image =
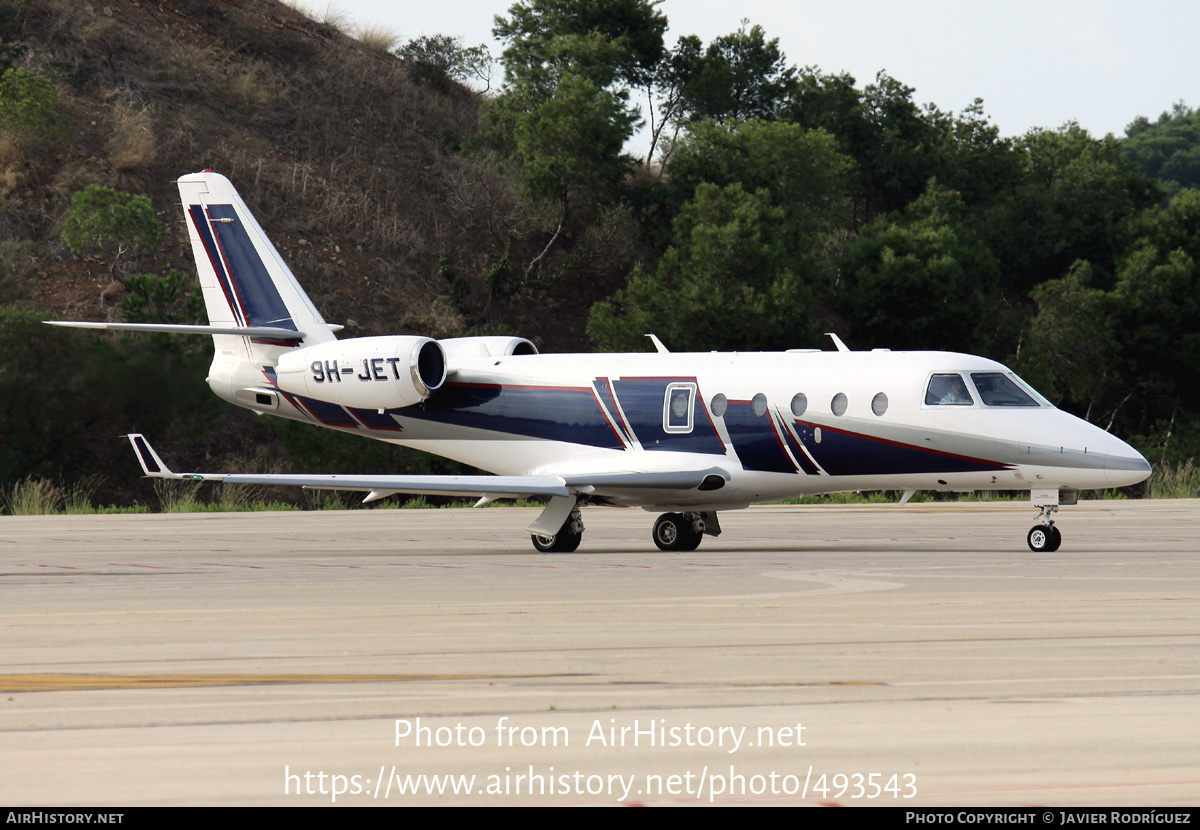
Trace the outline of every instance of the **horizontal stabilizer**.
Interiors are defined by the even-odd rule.
[[[48,324],[56,326],[103,330],[207,335],[234,335],[252,337],[262,339],[293,340],[304,337],[304,333],[295,330],[261,326],[248,326],[244,327],[203,325],[121,323],[62,321],[44,321]],[[341,327],[330,326],[334,331]]]

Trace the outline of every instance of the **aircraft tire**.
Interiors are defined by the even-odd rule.
[[[675,513],[668,513],[660,516],[655,522],[652,535],[655,543],[658,548],[665,551],[693,551],[699,546],[703,534],[692,531],[682,515]]]
[[[547,537],[531,534],[531,538],[534,548],[540,552],[558,552],[567,553],[574,552],[578,547],[581,541],[582,533],[573,533],[561,531],[552,537]]]
[[[1061,532],[1059,530],[1057,526],[1051,526],[1050,530],[1052,539],[1050,545],[1047,549],[1050,553],[1058,550],[1061,544],[1062,540]]]
[[[1055,526],[1046,526],[1038,524],[1031,528],[1027,536],[1027,542],[1030,549],[1035,552],[1055,552],[1061,544],[1061,534]]]

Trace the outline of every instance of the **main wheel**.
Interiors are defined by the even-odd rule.
[[[674,513],[668,513],[660,516],[655,522],[652,535],[657,547],[665,551],[688,551],[695,550],[700,543],[703,534],[691,530],[691,524],[684,516]]]
[[[1036,525],[1028,532],[1027,542],[1030,549],[1035,552],[1055,552],[1061,544],[1061,535],[1057,528],[1053,526]]]
[[[581,541],[582,533],[571,533],[567,531],[562,530],[557,534],[550,536],[541,536],[531,533],[531,539],[535,549],[541,552],[557,552],[570,553],[577,549]]]

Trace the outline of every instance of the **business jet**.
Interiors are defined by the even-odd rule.
[[[398,493],[468,496],[484,502],[515,497],[547,498],[547,505],[528,528],[537,551],[574,552],[583,536],[582,505],[632,506],[659,513],[651,537],[662,551],[694,551],[704,535],[720,535],[719,513],[797,496],[868,490],[903,491],[903,504],[917,491],[1029,490],[1038,515],[1026,541],[1034,552],[1058,550],[1062,538],[1054,519],[1060,505],[1074,504],[1079,490],[1125,487],[1147,479],[1151,467],[1138,452],[1106,431],[1059,410],[1002,364],[979,357],[945,352],[850,351],[834,334],[835,351],[800,349],[779,353],[673,353],[653,335],[654,353],[540,355],[533,343],[520,337],[488,336],[437,340],[415,334],[337,339],[338,326],[326,323],[228,179],[207,170],[177,181],[210,324],[206,325],[53,322],[57,326],[212,335],[216,352],[206,380],[216,395],[239,407],[434,453],[488,471],[492,475],[269,475],[172,472],[140,433],[128,436],[146,475],[152,477],[362,491],[366,503]]]

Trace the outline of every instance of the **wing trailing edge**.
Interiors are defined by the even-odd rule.
[[[293,486],[305,488],[358,491],[367,493],[364,503],[399,494],[479,497],[477,506],[499,499],[526,497],[549,497],[549,503],[530,527],[530,533],[549,535],[554,534],[581,498],[601,490],[719,490],[729,479],[728,472],[716,467],[693,471],[641,472],[629,471],[571,475],[512,476],[338,475],[176,473],[167,466],[142,434],[126,435],[146,476],[162,479]]]

